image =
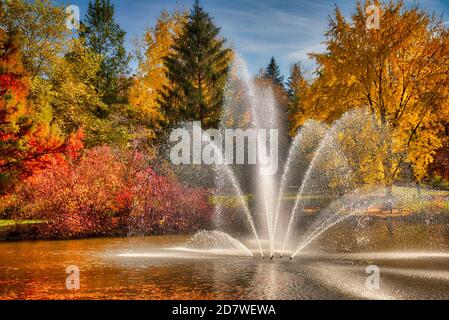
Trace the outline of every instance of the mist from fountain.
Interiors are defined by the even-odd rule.
[[[331,204],[316,217],[315,222],[309,229],[310,233],[305,235],[292,255],[292,258],[296,256],[312,242],[328,230],[340,223],[350,218],[365,215],[370,208],[383,207],[388,202],[390,202],[394,200],[380,195],[383,191],[383,187],[381,188],[378,187],[371,190],[359,189],[344,196]]]
[[[300,155],[299,149],[308,135],[314,134],[317,135],[323,134],[327,129],[324,125],[318,122],[311,120],[304,124],[294,139],[290,147],[287,158],[280,184],[277,201],[276,209],[274,215],[274,230],[277,230],[279,215],[281,208],[282,197],[286,192],[287,183],[289,175],[291,175],[291,170],[295,163],[295,161]]]
[[[219,200],[216,204],[215,213],[216,227],[223,232],[230,233],[229,238],[220,236],[219,242],[231,239],[245,239],[245,233],[233,215],[238,214],[246,220],[262,257],[268,252],[271,258],[278,252],[281,257],[289,251],[293,258],[324,232],[343,221],[364,212],[371,203],[362,201],[360,196],[343,197],[350,191],[355,189],[354,176],[340,143],[341,134],[347,132],[358,120],[376,127],[375,118],[365,109],[356,109],[344,115],[330,126],[311,120],[303,124],[291,143],[280,180],[277,175],[260,175],[261,164],[240,168],[235,165],[227,164],[215,166],[216,187],[215,198],[220,199],[225,198],[237,200],[238,206],[233,207],[231,212]],[[250,76],[245,63],[241,58],[236,57],[232,66],[225,90],[224,106],[219,130],[234,129],[281,129],[278,107],[271,88],[260,84]],[[314,223],[308,227],[301,223],[308,205],[316,209]],[[333,197],[337,198],[334,202],[321,208],[311,202],[318,190],[318,198]],[[291,209],[283,203],[284,197],[291,197],[287,189],[292,184],[298,186],[294,198],[294,204]],[[265,156],[259,147],[257,153],[258,158]],[[215,152],[222,152],[220,148],[215,147]],[[211,233],[206,236],[211,237],[217,234]],[[306,229],[297,231],[299,226]],[[241,243],[250,252],[249,247]],[[216,142],[209,138],[208,142]],[[385,197],[378,197],[384,201]],[[251,172],[250,178],[246,175]]]

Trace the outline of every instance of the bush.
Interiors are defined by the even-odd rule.
[[[445,190],[449,190],[449,181],[445,180],[442,176],[438,175],[435,175],[433,179],[431,180],[430,184],[432,187],[432,188]]]
[[[59,238],[107,235],[144,234],[157,234],[193,231],[208,225],[212,214],[212,209],[208,202],[208,191],[183,187],[175,180],[158,175],[150,168],[143,154],[131,152],[114,152],[110,147],[104,146],[87,151],[85,155],[75,161],[62,164],[56,164],[26,180],[19,193],[20,218],[45,220],[49,223],[40,236],[47,238]]]

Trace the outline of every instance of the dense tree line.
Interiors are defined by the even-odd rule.
[[[169,128],[182,121],[199,120],[205,128],[217,127],[221,116],[225,86],[233,53],[209,14],[196,0],[190,11],[161,12],[154,26],[146,31],[137,48],[138,69],[130,75],[130,54],[125,51],[125,32],[116,21],[114,6],[109,0],[91,0],[79,30],[68,30],[65,23],[67,16],[64,7],[55,5],[49,0],[0,0],[0,193],[3,199],[1,211],[10,206],[15,190],[31,177],[65,162],[74,167],[84,153],[106,145],[121,152],[137,149],[155,152]],[[325,53],[311,54],[317,65],[314,78],[306,78],[300,63],[293,63],[286,83],[274,56],[256,77],[258,84],[271,87],[292,136],[310,119],[331,123],[350,110],[367,108],[379,127],[387,128],[389,134],[376,143],[376,156],[368,152],[354,163],[354,167],[364,168],[364,183],[384,183],[390,186],[404,175],[404,168],[410,168],[414,182],[425,182],[437,177],[448,179],[447,155],[448,151],[447,129],[449,121],[448,90],[449,32],[439,19],[418,7],[406,8],[402,1],[389,1],[381,5],[381,28],[369,30],[365,27],[367,2],[358,2],[349,21],[336,9],[326,32]],[[368,137],[372,129],[361,123],[359,128]],[[169,176],[174,174],[165,168],[160,173]]]
[[[293,67],[292,78],[296,78],[297,91],[293,92],[290,110],[291,132],[295,133],[307,119],[316,119],[330,123],[343,115],[347,111],[358,108],[368,108],[369,112],[377,118],[377,126],[389,132],[378,143],[376,156],[367,152],[359,162],[371,168],[365,181],[378,181],[391,186],[405,172],[404,168],[412,168],[412,181],[421,182],[429,179],[429,165],[441,158],[442,150],[447,144],[447,136],[444,132],[449,115],[448,94],[449,33],[442,21],[418,6],[407,8],[402,1],[383,3],[380,8],[380,18],[383,24],[380,29],[366,29],[367,16],[365,9],[370,3],[358,1],[355,11],[348,22],[337,7],[326,34],[326,52],[312,55],[318,65],[315,78],[307,82],[303,80],[299,69]],[[433,164],[435,174],[445,172]],[[371,131],[361,123],[360,127]]]

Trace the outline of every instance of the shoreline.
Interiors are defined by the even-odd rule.
[[[0,227],[0,243],[18,242],[27,241],[56,241],[79,240],[102,238],[129,238],[130,236],[119,230],[115,232],[100,234],[89,234],[77,236],[62,237],[54,235],[43,236],[39,234],[39,230],[46,222],[14,224],[6,226]],[[346,222],[351,223],[355,222],[358,218],[367,219],[373,221],[396,222],[400,222],[420,224],[426,225],[444,223],[449,223],[449,213],[444,211],[437,213],[429,214],[421,212],[417,213],[405,212],[396,212],[392,214],[387,213],[384,211],[375,211],[359,216],[354,216]],[[161,236],[192,235],[201,229],[195,231],[187,233],[182,232],[174,233],[146,234],[141,237],[156,237]],[[306,215],[305,220],[313,218],[313,215]],[[422,219],[425,214],[425,220]]]

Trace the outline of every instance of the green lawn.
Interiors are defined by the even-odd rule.
[[[428,188],[422,188],[421,191],[421,195],[424,196],[449,196],[449,191],[444,190],[440,190]],[[402,193],[417,194],[417,189],[413,187],[399,187],[395,186],[394,188],[393,186],[393,193],[397,193],[401,194]]]
[[[236,196],[211,196],[209,201],[213,205],[220,204],[228,208],[235,208],[241,206],[241,200]],[[338,196],[332,195],[327,196],[321,195],[314,195],[310,196],[302,196],[301,199],[315,200],[330,199],[336,198]],[[294,202],[297,198],[297,194],[293,193],[287,193],[282,196],[281,201],[290,202]],[[245,202],[247,202],[253,198],[253,195],[244,195],[243,197]]]
[[[0,229],[1,229],[17,225],[17,224],[22,225],[26,225],[43,223],[45,221],[33,220],[22,220],[18,221],[14,220],[0,220]]]
[[[395,186],[392,193],[400,198],[397,209],[401,209],[416,213],[419,212],[447,212],[449,215],[449,202],[447,198],[449,195],[449,191],[422,188],[420,192],[420,197],[418,197],[417,189],[413,187],[403,187]],[[236,196],[212,196],[209,201],[213,205],[220,204],[226,208],[237,208],[241,207],[241,200]],[[331,201],[334,199],[338,199],[338,195],[303,195],[300,199],[308,201],[309,205],[313,207],[313,203],[317,201],[326,200]],[[293,203],[297,198],[297,194],[289,191],[282,196],[281,201]],[[247,194],[244,197],[244,201],[247,202],[253,199],[253,195]]]

